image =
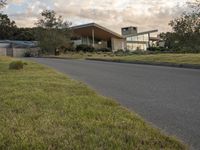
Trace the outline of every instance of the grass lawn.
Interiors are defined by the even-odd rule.
[[[83,150],[106,149],[111,149],[115,150],[120,149],[126,150],[135,149],[153,149],[166,149],[170,150],[174,149],[178,150],[187,149],[187,147],[173,137],[169,137],[142,120],[138,115],[129,111],[110,99],[99,95],[80,82],[72,80],[64,75],[46,67],[33,62],[28,62],[24,69],[19,71],[13,70],[9,70],[8,66],[12,59],[4,57],[0,57],[0,149],[10,149],[21,150],[30,149],[41,150],[45,149],[52,150],[68,150],[66,149],[74,150],[79,149]]]
[[[134,54],[136,55],[122,56],[109,56],[109,55],[104,57],[100,56],[95,56],[91,58],[105,59],[108,60],[121,61],[128,62],[135,61],[150,62],[154,62],[158,63],[162,62],[178,64],[195,64],[200,65],[200,54],[156,54],[140,55]]]
[[[78,59],[93,58],[98,58],[96,57],[100,58],[99,57],[101,58],[110,56],[114,56],[115,55],[110,52],[108,53],[107,51],[106,53],[102,52],[96,52],[98,53],[94,52],[66,52],[68,53],[57,55],[59,56],[51,55],[45,55],[42,57],[55,57],[59,58],[74,59]]]
[[[56,56],[57,57],[69,59],[84,59],[88,58],[91,59],[109,60],[125,62],[136,62],[134,61],[140,62],[159,63],[161,62],[179,64],[189,64],[200,65],[200,54],[175,54],[170,53],[162,54],[141,54],[123,55],[118,55],[111,53],[105,53],[101,52],[95,53],[85,53],[81,52],[77,53],[69,52],[66,54],[62,54],[58,56]]]

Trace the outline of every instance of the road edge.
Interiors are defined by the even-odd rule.
[[[121,63],[136,64],[147,65],[162,66],[170,67],[183,68],[196,69],[200,69],[200,65],[190,64],[179,64],[164,62],[154,62],[138,61],[131,61],[115,60],[100,59],[96,58],[87,58],[84,60],[99,61],[110,62]]]

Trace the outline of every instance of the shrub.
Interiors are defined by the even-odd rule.
[[[25,65],[28,65],[28,63],[26,62],[22,63]]]
[[[113,53],[117,56],[124,56],[124,52],[125,54],[124,50],[120,49],[116,51]]]
[[[76,51],[91,52],[94,52],[95,51],[94,47],[88,45],[82,44],[80,46],[79,44],[76,48]]]
[[[147,49],[150,51],[157,51],[162,52],[167,51],[167,49],[163,47],[151,47]]]
[[[24,53],[24,57],[32,57],[31,51],[27,51]]]
[[[72,47],[68,47],[64,49],[64,53],[71,52],[72,52],[76,51],[75,47],[71,46]]]
[[[14,61],[9,64],[9,69],[18,70],[23,69],[24,63],[21,61]]]
[[[103,52],[111,52],[113,51],[109,48],[101,48],[96,51]]]
[[[150,54],[154,54],[156,52],[151,51],[137,50],[134,51],[130,53],[133,55],[136,54],[143,55]]]

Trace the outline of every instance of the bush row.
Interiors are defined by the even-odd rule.
[[[79,45],[75,48],[70,47],[72,48],[66,48],[65,51],[69,51],[80,52],[80,51],[85,52],[99,52],[97,51],[102,52],[112,52],[112,50],[108,48],[102,48],[96,49],[93,47],[89,45],[88,45],[83,44]]]

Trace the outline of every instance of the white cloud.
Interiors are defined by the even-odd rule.
[[[13,2],[18,3],[22,3],[27,4],[27,9],[21,14],[13,14],[11,15],[16,21],[20,26],[33,26],[35,21],[39,15],[40,12],[44,9],[50,9],[48,8],[54,9],[57,13],[61,15],[67,20],[72,21],[74,25],[78,24],[90,22],[96,22],[102,25],[119,32],[121,27],[133,25],[133,26],[137,26],[142,30],[153,29],[157,28],[161,31],[165,31],[169,30],[168,24],[170,20],[179,15],[184,9],[184,5],[187,0],[150,0],[152,1],[146,0],[86,0],[42,0],[38,1],[28,0],[10,0]]]
[[[20,4],[24,2],[24,0],[8,0],[8,3],[11,3]]]

